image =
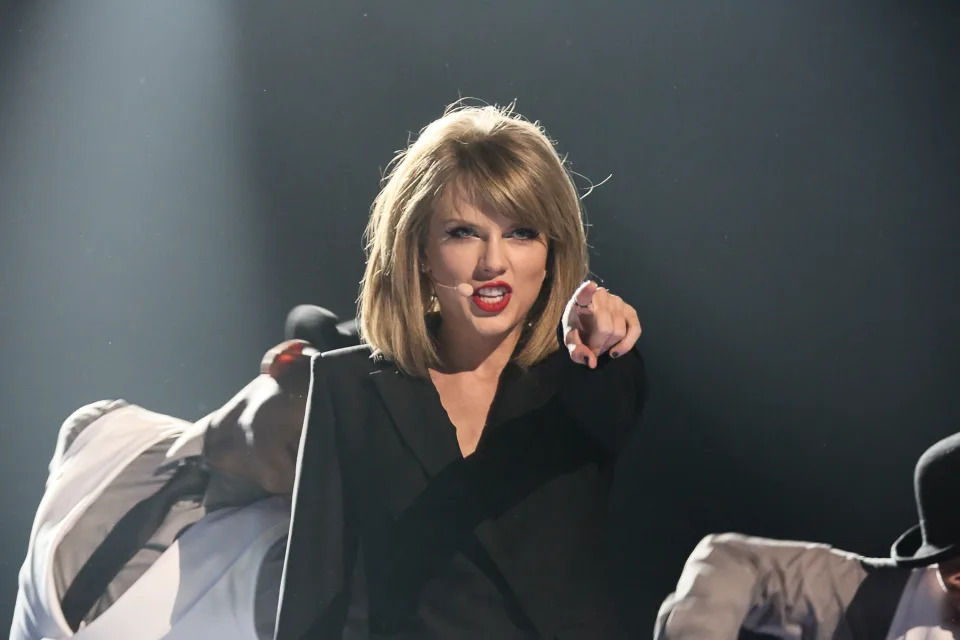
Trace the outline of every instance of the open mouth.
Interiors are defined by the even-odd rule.
[[[472,298],[475,304],[482,310],[488,312],[498,312],[504,309],[508,304],[512,293],[512,289],[509,284],[501,281],[494,281],[475,288]]]

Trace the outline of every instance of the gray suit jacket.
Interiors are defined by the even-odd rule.
[[[867,558],[822,544],[773,540],[734,534],[722,534],[705,537],[688,558],[675,592],[662,604],[655,626],[654,640],[735,640],[743,629],[787,640],[878,640],[886,636],[911,570],[897,567],[888,560]]]

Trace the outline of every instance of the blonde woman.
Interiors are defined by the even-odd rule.
[[[501,108],[453,107],[423,130],[417,140],[393,161],[369,220],[366,271],[361,285],[360,324],[364,345],[315,357],[305,430],[301,445],[277,636],[281,640],[308,638],[617,638],[625,636],[614,612],[605,566],[606,501],[612,465],[625,438],[638,421],[647,392],[642,361],[634,346],[641,330],[635,309],[588,280],[587,251],[578,193],[543,128]]]

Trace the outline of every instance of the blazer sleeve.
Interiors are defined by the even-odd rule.
[[[350,589],[349,581],[356,555],[356,537],[346,517],[343,482],[334,410],[331,399],[325,363],[319,354],[311,359],[311,378],[303,432],[301,437],[292,502],[291,524],[280,592],[280,599],[275,640],[294,640],[340,638],[345,621]]]
[[[862,607],[877,615],[894,614],[902,587],[888,582],[888,588],[872,592],[873,602],[862,604],[862,588],[875,572],[907,576],[901,569],[874,563],[860,556],[815,543],[779,541],[733,534],[722,534],[705,537],[687,560],[675,592],[663,604],[658,615],[654,635],[655,640],[731,640],[744,630],[767,634],[786,640],[832,640],[840,628],[847,633],[841,637],[877,637],[848,634],[858,624],[850,618],[850,610]]]
[[[638,427],[648,395],[647,377],[644,362],[638,349],[634,347],[615,359],[606,354],[600,356],[596,369],[590,369],[571,360],[564,347],[556,356],[563,359],[559,397],[564,408],[606,451],[615,456],[621,451],[631,433]]]

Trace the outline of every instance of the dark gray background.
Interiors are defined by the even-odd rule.
[[[919,452],[960,425],[959,252],[960,171],[960,3],[942,1],[741,1],[235,2],[92,0],[84,2],[6,2],[0,12],[0,400],[5,419],[0,429],[0,627],[9,619],[20,565],[59,423],[82,403],[115,396],[193,420],[220,403],[253,375],[263,350],[278,339],[287,309],[311,301],[350,317],[362,268],[361,231],[383,167],[408,138],[460,95],[502,104],[516,98],[518,111],[543,122],[577,171],[595,182],[612,178],[586,199],[594,271],[639,309],[652,388],[644,429],[624,458],[614,500],[624,601],[641,638],[699,536],[718,529],[823,541],[863,553],[884,555],[894,537],[915,521],[910,477]]]

